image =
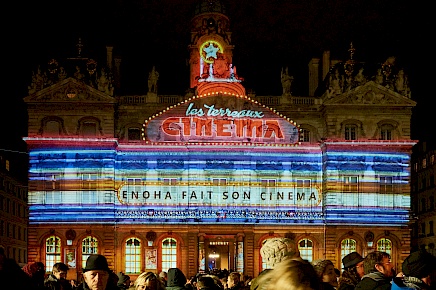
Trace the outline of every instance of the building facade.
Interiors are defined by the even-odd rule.
[[[436,241],[435,234],[436,214],[435,210],[436,184],[436,147],[434,142],[421,142],[414,147],[412,158],[412,172],[411,176],[412,184],[411,201],[412,221],[412,249],[425,249],[436,257],[436,252],[435,245]]]
[[[332,260],[337,268],[341,268],[341,257],[354,250],[364,255],[376,249],[389,252],[397,268],[410,251],[410,156],[415,141],[410,139],[410,119],[415,102],[411,99],[404,73],[392,57],[372,70],[353,59],[354,47],[350,47],[350,57],[347,61],[331,60],[327,51],[321,59],[313,58],[309,64],[309,96],[294,96],[291,92],[292,78],[284,67],[282,71],[283,95],[263,96],[247,93],[232,63],[233,49],[229,20],[220,1],[201,1],[191,22],[189,92],[185,95],[159,95],[157,87],[159,76],[155,68],[150,71],[147,95],[118,95],[120,60],[112,57],[112,47],[107,47],[107,61],[103,67],[92,59],[79,56],[60,63],[54,59],[34,74],[25,102],[28,110],[28,136],[24,138],[29,148],[29,225],[28,260],[43,261],[49,271],[55,262],[62,261],[70,265],[69,277],[78,277],[89,253],[101,253],[107,257],[112,269],[125,272],[134,277],[143,271],[165,271],[171,267],[179,267],[188,276],[214,268],[235,270],[254,277],[268,265],[262,262],[259,250],[265,240],[274,236],[289,237],[298,244],[302,257],[309,260],[324,258]]]
[[[24,265],[27,261],[28,252],[27,251],[27,224],[28,220],[27,195],[27,182],[23,173],[19,168],[28,161],[26,154],[22,152],[1,149],[0,154],[0,247],[4,249],[6,256],[15,260],[20,265]]]

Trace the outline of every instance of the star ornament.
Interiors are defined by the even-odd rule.
[[[200,50],[200,54],[206,63],[211,63],[215,61],[213,60],[218,58],[217,52],[223,53],[223,49],[219,42],[213,41],[205,41],[202,46],[201,44]]]

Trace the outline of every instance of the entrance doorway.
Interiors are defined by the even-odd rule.
[[[206,256],[207,266],[209,270],[214,270],[219,269],[223,270],[225,269],[230,270],[228,269],[233,269],[234,261],[233,255],[234,251],[232,251],[230,245],[233,247],[233,242],[225,241],[209,240],[206,247]]]

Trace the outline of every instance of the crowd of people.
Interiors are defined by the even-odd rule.
[[[220,271],[198,274],[188,279],[180,268],[171,268],[166,272],[162,271],[158,274],[151,272],[143,272],[133,281],[123,272],[116,273],[109,268],[106,257],[99,254],[90,255],[86,262],[86,266],[82,270],[82,279],[78,285],[75,280],[67,280],[68,265],[61,263],[55,263],[52,268],[51,274],[47,275],[44,264],[40,262],[30,262],[21,268],[13,259],[8,259],[5,254],[4,249],[0,248],[0,289],[27,290],[312,290],[379,290],[436,289],[436,257],[423,250],[413,252],[403,261],[401,270],[397,273],[388,253],[379,251],[369,252],[366,257],[362,257],[358,252],[353,252],[342,258],[343,270],[335,269],[333,261],[326,259],[321,259],[310,262],[301,258],[298,248],[292,240],[285,238],[271,238],[266,241],[260,251],[263,261],[269,265],[271,269],[264,269],[256,278],[244,277],[239,272]]]

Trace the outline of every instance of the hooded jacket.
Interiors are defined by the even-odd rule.
[[[185,286],[187,282],[187,281],[186,277],[180,269],[176,268],[170,268],[167,273],[167,283],[166,290],[179,290],[190,289],[186,287]]]
[[[357,284],[355,290],[390,290],[391,288],[391,278],[384,276],[384,274],[378,271],[374,272],[372,272],[367,274],[363,276],[361,281]]]

